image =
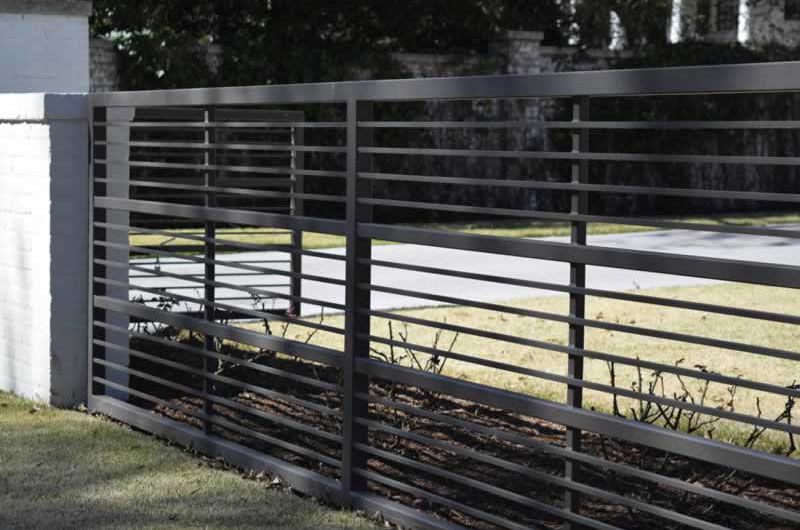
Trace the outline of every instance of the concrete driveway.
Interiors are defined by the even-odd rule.
[[[681,230],[670,230],[627,234],[589,236],[590,245],[793,265],[800,265],[800,239],[706,233]],[[535,259],[510,257],[416,245],[388,245],[373,247],[373,259],[563,284],[568,283],[569,264]],[[373,269],[373,284],[482,301],[495,301],[553,294],[549,291],[379,267]],[[705,279],[590,266],[587,270],[587,286],[600,289],[625,290],[716,283]],[[287,293],[286,278],[276,275],[241,275],[241,270],[218,266],[219,280],[236,285],[258,285],[265,289]],[[246,252],[219,256],[220,260],[248,261],[253,265],[289,270],[285,254],[274,252]],[[373,291],[372,309],[390,309],[442,305],[434,301]],[[303,260],[304,273],[332,278],[344,279],[345,270],[344,261],[305,256]],[[315,281],[303,281],[303,297],[343,304],[344,300],[344,287]],[[176,259],[161,260],[161,270],[172,273],[202,275],[203,265]],[[238,298],[222,302],[241,307],[254,308],[255,301],[246,293],[222,288],[217,290],[217,299]],[[136,277],[130,283],[150,288],[193,285],[176,279],[160,277]],[[174,291],[189,296],[202,297],[202,287]],[[319,305],[303,304],[302,315],[319,314]],[[323,250],[325,254],[344,255],[344,248]],[[142,266],[153,268],[152,260],[132,260]],[[287,303],[268,301],[267,307],[285,307]],[[780,225],[783,230],[799,230],[800,225]],[[567,241],[562,237],[541,239],[552,241]],[[132,293],[149,297],[149,293]]]

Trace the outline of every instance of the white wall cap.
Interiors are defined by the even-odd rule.
[[[27,93],[23,94],[0,94],[0,122],[40,122],[58,120],[83,120],[88,118],[88,99],[86,94]]]
[[[87,17],[91,15],[92,9],[92,2],[89,0],[0,0],[0,13],[27,14],[50,15],[73,16]]]

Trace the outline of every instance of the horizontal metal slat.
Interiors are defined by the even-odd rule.
[[[192,279],[193,282],[202,284],[246,292],[250,294],[261,296],[279,298],[344,311],[345,306],[342,304],[322,300],[261,289],[252,286],[207,280],[202,276],[198,275],[197,279]],[[113,262],[106,260],[102,260],[103,264],[125,268],[142,272],[147,272],[159,277],[169,277],[177,279],[185,279],[185,275],[170,273],[162,269],[158,271],[126,264]],[[158,287],[161,289],[169,289],[166,287]],[[182,287],[173,287],[177,289]]]
[[[315,122],[293,121],[221,121],[201,122],[179,121],[134,121],[96,121],[93,125],[99,127],[105,127],[109,126],[118,127],[144,128],[193,129],[241,128],[254,129],[287,128],[346,128],[346,122]]]
[[[435,184],[486,186],[564,191],[582,191],[608,193],[633,194],[727,199],[777,202],[800,203],[800,193],[778,193],[687,188],[668,188],[653,186],[640,186],[605,184],[596,184],[529,180],[485,178],[448,177],[367,172],[359,174],[359,178],[368,180],[401,181]]]
[[[263,418],[278,423],[286,423],[285,419],[274,416],[253,408],[230,401],[210,393],[194,390],[190,388],[156,376],[101,359],[97,358],[92,362],[126,373],[199,398],[219,403]],[[284,401],[295,406],[317,411],[323,414],[336,417],[340,416],[339,412],[333,409],[286,394],[282,394],[260,386],[244,383],[237,380],[207,373],[208,378],[275,399]],[[314,429],[314,435],[330,439],[337,436],[329,433],[325,433],[306,426],[292,428],[306,432]],[[137,351],[118,347],[116,349],[126,351],[135,356],[141,357]],[[287,420],[293,424],[297,423]],[[125,391],[131,390],[126,388]]]
[[[726,340],[624,324],[576,317],[486,302],[477,301],[456,297],[438,295],[433,293],[391,287],[371,284],[360,284],[359,288],[400,295],[412,298],[432,300],[451,305],[470,307],[563,323],[607,330],[691,344],[695,344],[771,357],[800,361],[800,352],[796,352]]]
[[[623,387],[608,385],[533,369],[485,359],[474,355],[470,355],[418,345],[404,341],[391,340],[364,334],[363,338],[376,342],[439,356],[482,366],[511,372],[605,393],[617,395],[648,402],[660,404],[728,420],[794,434],[800,434],[800,426],[792,425],[745,414],[727,411],[723,409],[701,405],[685,401],[629,390]]]
[[[359,121],[357,125],[362,128],[408,128],[413,129],[446,128],[481,129],[494,129],[536,127],[540,127],[548,123],[543,121],[523,120],[497,121],[425,121],[420,120],[416,121]]]
[[[290,174],[283,177],[258,177],[231,175],[218,178],[216,182],[217,186],[226,187],[235,187],[251,189],[272,188],[289,188],[294,184]],[[166,174],[150,175],[152,182],[167,183],[179,183],[187,181],[191,182],[193,181],[202,185],[205,176],[199,172],[196,174]],[[124,183],[125,181],[95,177],[94,182],[111,183],[119,182]],[[137,181],[135,177],[129,180]]]
[[[167,292],[159,288],[153,288],[112,280],[100,278],[93,278],[96,282],[125,288],[129,291],[138,291],[150,293],[158,296],[191,303],[205,307],[206,305],[242,315],[247,315],[259,320],[278,321],[335,334],[344,335],[344,330],[335,327],[299,319],[263,309],[261,311],[223,303],[213,302],[203,298],[192,297],[172,292]]]
[[[216,337],[294,356],[335,367],[342,368],[342,353],[334,350],[233,327],[210,322],[200,319],[150,308],[144,305],[102,296],[94,296],[94,303],[95,307],[133,316],[170,325],[178,329],[190,329],[203,333],[207,333]]]
[[[430,156],[530,159],[574,161],[621,162],[715,164],[794,166],[800,165],[800,157],[782,156],[707,155],[618,153],[580,152],[526,151],[482,150],[431,148],[366,147],[362,147],[357,150],[362,154],[385,155]]]
[[[490,406],[509,410],[548,421],[645,445],[726,467],[732,467],[746,472],[800,486],[800,462],[787,458],[633,421],[498,389],[443,376],[401,367],[370,359],[358,359],[356,368],[360,373],[430,390]]]
[[[623,291],[619,292],[552,283],[503,277],[494,275],[468,272],[454,269],[443,269],[412,264],[370,259],[359,259],[360,263],[381,267],[394,268],[429,274],[449,276],[473,280],[525,287],[566,293],[583,294],[596,297],[622,300],[626,301],[728,315],[732,316],[793,324],[800,324],[800,316],[770,312],[730,306],[723,306],[698,302],[644,295]]]
[[[622,475],[640,478],[658,484],[728,503],[787,520],[800,523],[800,512],[792,511],[749,499],[739,495],[735,495],[703,486],[695,482],[687,482],[679,479],[640,469],[631,465],[618,463],[586,453],[573,451],[560,446],[534,440],[529,436],[493,428],[407,404],[372,395],[358,394],[358,398],[369,402],[373,402],[449,425],[497,438],[567,460],[572,460],[618,473]]]
[[[108,209],[167,216],[251,225],[273,228],[282,228],[341,235],[346,234],[346,227],[345,222],[336,220],[267,213],[239,210],[147,201],[102,197],[94,197],[94,207]]]
[[[637,250],[627,250],[594,246],[578,246],[564,243],[445,232],[441,231],[367,223],[361,223],[357,230],[361,237],[471,251],[482,252],[599,266],[739,282],[794,288],[800,287],[800,268],[791,266],[734,260],[681,255]]]
[[[164,250],[158,248],[118,244],[101,241],[93,241],[94,245],[103,247],[112,248],[145,254],[149,254],[179,259],[187,262],[200,263],[211,263],[229,268],[250,271],[250,273],[217,273],[217,277],[226,276],[247,276],[270,275],[286,276],[324,283],[328,283],[336,285],[345,285],[345,280],[301,273],[294,273],[286,270],[258,267],[235,261],[219,260],[185,254],[179,254]],[[203,275],[202,273],[184,275],[191,281]]]
[[[251,429],[228,422],[214,415],[208,415],[188,410],[184,407],[178,406],[171,402],[162,400],[134,390],[122,385],[114,384],[102,378],[95,378],[96,381],[123,392],[127,392],[149,401],[156,402],[174,410],[177,410],[216,425],[262,440],[289,451],[336,467],[340,467],[340,462],[325,455],[301,446],[293,444]],[[118,364],[95,359],[96,363],[122,373],[128,373],[137,377],[164,385],[166,380],[136,371]],[[229,401],[199,392],[187,392],[187,394],[204,397],[214,402]]]
[[[596,96],[633,96],[674,94],[779,92],[800,90],[800,73],[795,62],[766,63],[573,72],[521,75],[500,75],[442,78],[366,81],[218,88],[166,90],[90,94],[90,107],[120,107],[143,106],[151,107],[201,105],[227,105],[313,103],[344,103],[349,100],[376,101],[405,101],[439,99],[502,98]]]
[[[688,129],[701,130],[731,130],[735,129],[774,130],[789,130],[800,129],[800,121],[796,120],[705,120],[639,121],[550,121],[544,122],[544,127],[554,129],[589,129],[612,130],[618,129],[625,130],[684,130]]]
[[[139,226],[112,224],[114,223],[94,222],[95,227],[124,232],[128,232],[132,235],[140,233],[158,235],[173,238],[213,243],[220,246],[226,246],[252,250],[285,252],[286,253],[305,255],[326,259],[341,261],[345,261],[347,257],[337,254],[295,248],[288,243],[284,244],[258,244],[218,238],[211,238],[200,235],[183,232],[175,232],[167,230],[151,229]],[[216,234],[221,236],[242,235],[281,235],[290,236],[292,232],[264,232],[260,231],[246,232],[233,232],[226,229],[219,229]]]
[[[207,165],[200,163],[193,164],[187,163],[155,162],[144,161],[93,159],[94,164],[113,166],[121,166],[135,168],[178,169],[192,170],[200,172],[209,171],[235,172],[244,173],[280,175],[298,175],[318,177],[347,178],[347,173],[342,171],[322,170],[300,169],[288,167],[272,167],[225,165]]]
[[[503,341],[507,341],[540,349],[619,364],[652,370],[656,372],[664,372],[738,387],[747,388],[789,397],[800,398],[800,388],[787,387],[730,376],[714,372],[697,370],[649,361],[639,358],[633,358],[581,348],[577,348],[535,340],[521,338],[442,323],[438,324],[432,321],[427,321],[429,325],[441,329]],[[566,382],[563,376],[556,375],[488,360],[478,357],[461,356],[445,350],[432,348],[407,342],[400,342],[373,335],[365,335],[362,337],[375,342],[401,347],[445,357],[461,358],[477,364],[533,375],[556,381]],[[405,322],[425,325],[422,320],[401,317],[390,317]],[[372,310],[369,314],[384,318],[390,318],[389,314]],[[614,388],[602,385],[596,388],[609,392]],[[740,421],[747,421],[749,416],[739,415]],[[774,426],[774,422],[766,420],[765,425]],[[718,410],[712,410],[708,413],[717,414]],[[628,391],[623,388],[622,395]],[[777,424],[784,428],[784,424]],[[579,386],[579,383],[570,383]]]
[[[201,199],[207,193],[219,193],[225,195],[240,195],[250,197],[301,199],[316,201],[345,203],[345,198],[332,195],[328,195],[288,192],[267,191],[256,189],[198,185],[149,181],[131,179],[124,182],[132,187],[192,191],[197,192],[196,197]],[[96,178],[95,182],[114,184],[119,182],[112,179]],[[175,194],[172,198],[185,198],[186,195]],[[157,197],[164,199],[165,195],[161,194]],[[113,197],[113,195],[106,195],[106,197]]]
[[[730,530],[725,527],[664,508],[626,497],[578,482],[553,475],[494,457],[463,447],[411,432],[393,428],[375,421],[359,420],[362,425],[434,447],[530,477],[540,482],[578,492],[622,506],[648,513],[702,530]],[[476,480],[432,465],[415,461],[380,449],[370,448],[371,454],[411,466],[419,465],[423,471],[450,479],[455,482],[465,479],[467,484],[479,489]],[[504,494],[513,499],[517,494],[502,488],[492,487],[497,494]]]
[[[431,325],[437,328],[503,341],[507,341],[535,348],[582,357],[651,370],[655,371],[675,374],[697,379],[710,381],[738,387],[748,388],[784,396],[800,398],[800,388],[787,387],[725,375],[716,372],[696,370],[675,365],[671,365],[649,361],[639,358],[633,358],[582,348],[577,348],[543,341],[520,338],[486,331],[467,328],[463,329],[452,324],[426,321]],[[403,343],[420,350],[444,356],[448,352],[408,343]],[[393,319],[424,325],[420,319],[414,319],[404,316],[391,315]],[[372,335],[367,337],[373,341],[389,344],[388,339]],[[371,309],[370,314],[384,318],[390,318],[389,313],[379,312]],[[396,346],[404,346],[396,342]]]
[[[250,469],[257,472],[264,471],[281,476],[295,489],[320,498],[340,500],[341,487],[339,482],[320,474],[235,443],[215,435],[206,435],[199,430],[166,417],[157,415],[114,398],[100,395],[90,395],[88,405],[90,409],[103,413],[152,433],[167,438],[201,453],[211,456],[218,456],[243,469]]]
[[[259,151],[313,152],[336,153],[346,153],[346,147],[336,146],[283,145],[252,144],[246,143],[215,143],[164,141],[160,142],[140,141],[116,142],[100,141],[96,141],[94,145],[103,146],[118,146],[164,148],[196,149],[203,150],[216,150]]]
[[[601,522],[585,518],[577,514],[553,506],[516,493],[506,489],[498,487],[423,463],[392,453],[361,444],[355,444],[356,449],[367,454],[413,468],[426,473],[444,478],[453,483],[460,484],[473,488],[484,494],[490,494],[522,505],[527,508],[551,515],[567,521],[576,522],[591,528],[605,529],[610,527]],[[713,530],[724,530],[719,527]]]
[[[315,379],[244,359],[208,350],[182,343],[161,338],[154,335],[140,332],[95,320],[92,324],[97,327],[129,335],[130,337],[158,344],[165,347],[179,350],[203,357],[208,357],[271,375],[287,379],[331,392],[340,392],[341,388],[334,384]]]
[[[202,420],[208,421],[209,417],[201,411],[197,410],[193,410],[188,407],[166,400],[145,393],[100,377],[94,376],[92,381],[106,387],[123,392],[155,404],[161,405],[180,412],[192,417]]]
[[[235,387],[254,392],[301,407],[319,411],[324,414],[338,416],[338,411],[288,394],[284,394],[259,386],[250,384],[231,378],[208,372],[142,352],[133,348],[128,348],[95,339],[92,344],[106,348],[113,349],[152,362],[211,380],[221,382]],[[293,429],[336,442],[341,442],[341,437],[300,423],[287,418],[268,413],[216,395],[211,393],[191,389],[182,385],[171,386],[172,381],[101,359],[95,359],[94,361],[105,366],[113,365],[118,370],[173,388],[183,391],[190,395],[224,405]]]
[[[247,293],[252,296],[231,299],[238,300],[253,299],[253,296],[269,299],[279,299],[295,301],[344,311],[344,306],[337,303],[297,296],[280,292],[261,289],[254,286],[206,280],[201,274],[188,280],[184,275],[169,273],[163,270],[157,271],[113,261],[96,259],[94,263],[119,268],[151,273],[151,276],[139,276],[140,278],[167,277],[183,280],[190,281],[196,284],[214,286]],[[92,281],[129,288],[133,290],[157,293],[167,295],[172,294],[166,291],[175,290],[197,289],[198,285],[148,287],[121,282],[95,276]],[[287,287],[291,284],[285,284],[278,287]],[[216,301],[223,300],[216,297]]]
[[[427,513],[390,500],[381,496],[362,491],[353,491],[352,496],[351,508],[368,513],[380,513],[384,518],[397,524],[420,530],[463,530],[463,527]]]
[[[326,455],[285,441],[222,419],[216,416],[212,416],[211,423],[225,429],[256,438],[305,457],[328,465],[337,468],[341,467],[341,462]]]
[[[800,238],[800,232],[793,230],[781,231],[776,229],[755,227],[673,221],[659,219],[636,217],[618,217],[519,209],[488,207],[480,207],[417,201],[409,201],[386,199],[363,198],[358,200],[359,204],[439,211],[443,211],[533,219],[561,222],[582,222],[608,224],[619,224],[629,226],[640,226],[657,228],[674,229],[716,233],[728,233],[777,237]]]
[[[747,130],[791,130],[800,129],[800,121],[794,120],[708,120],[634,121],[585,121],[581,120],[563,121],[529,120],[488,121],[419,121],[366,121],[358,122],[358,127],[369,128],[441,129],[490,129],[523,128],[529,127],[549,129],[567,129],[571,130],[586,129],[615,130],[730,130],[734,129]]]
[[[418,498],[424,499],[433,504],[441,505],[465,514],[510,530],[532,530],[529,526],[523,525],[510,520],[503,517],[492,514],[428,491],[390,478],[374,472],[358,468],[356,468],[353,473],[369,480],[396,490],[411,494]],[[610,530],[623,530],[612,526]]]

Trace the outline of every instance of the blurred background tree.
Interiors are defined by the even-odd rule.
[[[352,79],[367,75],[372,78],[408,77],[400,65],[391,59],[391,53],[485,54],[494,34],[506,30],[543,31],[545,46],[573,46],[583,50],[623,47],[636,58],[610,62],[609,67],[636,67],[761,61],[794,59],[799,56],[794,47],[763,42],[758,46],[716,42],[703,37],[713,0],[700,0],[689,22],[695,30],[678,44],[670,44],[668,38],[673,0],[414,0],[391,2],[384,0],[126,0],[95,0],[91,28],[93,35],[113,39],[119,50],[122,89],[145,89],[310,82]],[[224,56],[220,69],[208,68],[205,46],[220,45]],[[777,0],[748,0],[750,6]]]
[[[468,54],[485,52],[493,34],[499,30],[519,29],[544,31],[546,44],[566,44],[570,16],[561,0],[522,2],[511,0],[407,0],[403,2],[388,2],[384,0],[173,0],[94,0],[95,10],[91,25],[93,35],[112,39],[120,49],[122,88],[131,89],[308,82],[350,79],[368,70],[372,77],[395,77],[403,74],[389,56],[401,51]],[[225,55],[220,70],[213,74],[206,65],[204,45],[220,44]]]

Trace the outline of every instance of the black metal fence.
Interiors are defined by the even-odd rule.
[[[796,134],[800,116],[753,116],[746,102],[800,92],[800,63],[669,69],[92,94],[93,174],[90,408],[246,467],[277,473],[299,490],[419,528],[793,528],[800,524],[800,461],[793,457],[800,354],[796,346],[800,317],[785,308],[800,280],[797,262],[772,259],[743,260],[724,255],[727,241],[755,237],[769,249],[789,245],[800,236],[796,226],[690,219],[614,217],[593,213],[592,197],[662,196],[795,206],[800,194],[749,187],[762,168],[796,168],[800,157],[725,152],[726,139],[739,131]],[[511,237],[444,226],[411,226],[373,222],[379,209],[456,212],[506,220],[568,233],[566,240]],[[700,98],[741,98],[744,120],[637,120],[637,105]],[[586,237],[594,226],[679,230],[681,234],[703,234],[704,252],[691,246],[662,250]],[[649,292],[604,287],[602,270],[643,271],[671,286],[710,280],[735,294],[703,301],[704,291]],[[505,100],[516,110],[497,120],[410,121],[432,103],[477,110]],[[696,167],[741,166],[744,177],[713,189],[692,187],[691,173]],[[470,203],[477,194],[458,194],[462,188],[518,190],[529,195],[523,208]],[[476,285],[518,288],[518,298],[550,291],[544,306],[472,296]],[[647,170],[647,185],[592,181],[594,165]],[[675,152],[669,135],[721,135],[719,153]],[[399,160],[422,157],[449,161],[436,176],[392,172]],[[439,313],[392,311],[374,301],[385,293],[440,307]],[[132,243],[141,233],[203,244],[202,251]],[[613,100],[632,112],[616,121],[592,121],[592,106]],[[300,235],[343,238],[345,250],[304,249]],[[633,131],[650,151],[634,152],[608,138]],[[542,282],[515,272],[560,265],[564,273]],[[590,308],[595,301],[631,308],[625,321]],[[427,185],[452,190],[453,201],[421,202]],[[286,243],[236,236],[274,230],[288,231]],[[551,120],[547,110],[566,103],[572,110],[571,120]],[[418,245],[400,258],[375,242]],[[273,205],[238,197],[291,201],[291,211],[270,211]],[[413,199],[392,193],[396,181],[419,187]],[[657,186],[659,173],[666,181],[686,171],[685,187]],[[425,258],[435,251],[452,256],[446,266],[431,266]],[[326,203],[324,217],[304,215],[307,204]],[[549,210],[538,209],[536,196],[559,195]],[[544,149],[524,149],[530,134],[538,134]],[[165,194],[135,195],[134,188],[165,189]],[[269,287],[273,278],[287,279],[294,289]],[[593,151],[596,137],[617,150]],[[159,119],[178,107],[185,119]],[[275,311],[277,300],[292,304],[292,311]],[[203,234],[180,231],[186,226],[203,226]],[[498,131],[511,135],[480,141]],[[536,177],[547,166],[548,180]]]

